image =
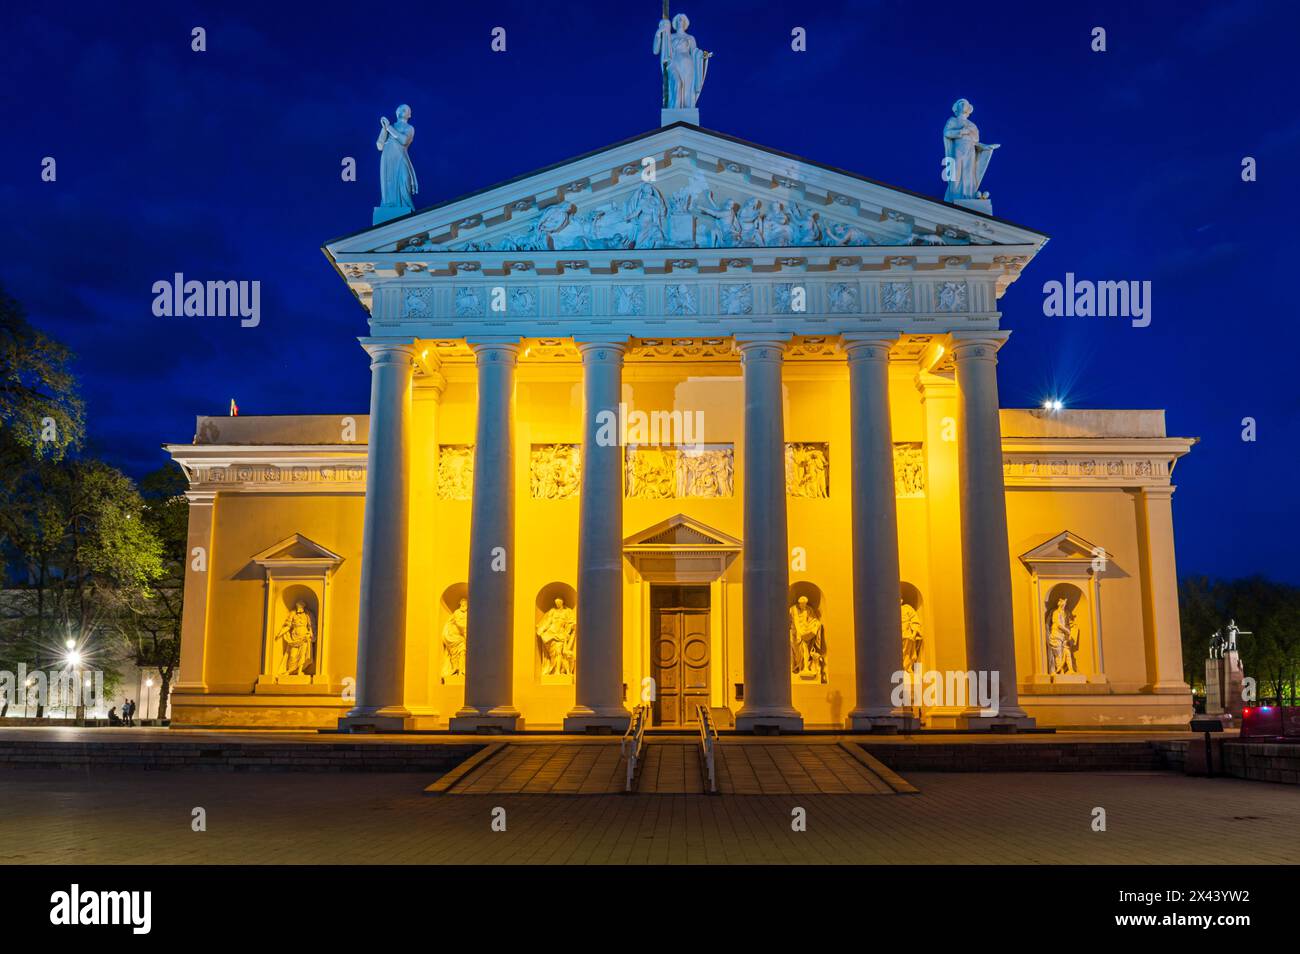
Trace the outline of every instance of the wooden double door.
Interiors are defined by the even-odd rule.
[[[651,590],[651,674],[655,681],[656,693],[652,709],[654,725],[671,727],[698,725],[697,705],[709,706],[711,665],[710,614],[710,590],[708,586],[674,585],[652,585]]]

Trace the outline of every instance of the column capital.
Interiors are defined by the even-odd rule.
[[[380,363],[399,363],[403,361],[414,362],[417,352],[416,344],[413,339],[358,337],[359,343],[371,358],[372,367]]]
[[[785,351],[791,340],[791,336],[768,333],[764,334],[738,334],[733,337],[735,347],[741,354],[742,362],[763,361],[779,363],[783,361]]]
[[[184,494],[189,502],[189,506],[213,506],[217,494],[216,491],[206,491],[186,490]]]
[[[520,340],[514,337],[498,336],[483,336],[464,339],[475,355],[477,365],[482,366],[487,363],[497,363],[504,362],[512,364],[516,363],[521,346]]]
[[[891,348],[898,340],[898,335],[868,332],[851,332],[840,335],[840,348],[847,356],[849,361],[870,360],[888,360]]]
[[[616,338],[612,337],[601,338],[575,337],[574,340],[584,364],[597,364],[604,363],[621,365],[628,345],[627,339],[623,337]]]
[[[1010,337],[1010,331],[956,331],[948,334],[949,348],[957,362],[973,359],[996,360],[996,353]]]

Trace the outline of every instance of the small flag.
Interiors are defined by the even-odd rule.
[[[229,412],[229,416],[233,417],[238,416],[239,410],[237,405],[233,397],[230,401]]]

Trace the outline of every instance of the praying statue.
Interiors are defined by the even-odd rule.
[[[798,678],[810,681],[816,679],[823,684],[827,683],[826,660],[826,649],[824,629],[816,609],[811,606],[807,596],[800,596],[795,604],[789,608],[791,654],[791,670]]]
[[[305,601],[297,599],[293,610],[287,615],[276,637],[282,641],[283,650],[281,674],[299,676],[308,674],[303,671],[311,664],[313,657],[313,644],[315,640],[311,617],[307,611]]]
[[[542,675],[573,675],[575,668],[576,630],[576,615],[574,609],[566,607],[563,598],[556,597],[552,608],[545,613],[536,631],[542,660]]]
[[[689,20],[685,14],[678,14],[669,21],[666,17],[660,21],[654,40],[653,51],[659,56],[664,80],[663,93],[663,108],[668,109],[695,109],[707,74],[707,62],[713,54],[699,49],[694,38],[688,34]]]
[[[965,98],[956,101],[952,107],[953,117],[947,120],[943,132],[945,151],[943,175],[948,184],[943,201],[951,202],[961,199],[988,199],[988,194],[979,191],[993,151],[998,148],[999,144],[986,144],[979,142],[979,132],[977,126],[968,119],[974,108]]]
[[[461,598],[457,607],[450,615],[442,630],[443,655],[442,676],[444,680],[450,676],[463,676],[465,672],[467,617],[467,598]]]
[[[375,147],[381,152],[380,176],[381,182],[381,207],[390,211],[392,217],[414,211],[413,195],[418,192],[418,180],[407,151],[414,136],[414,128],[410,123],[411,109],[409,105],[398,105],[395,115],[397,120],[391,124],[386,117],[381,117],[381,130]]]
[[[1078,625],[1074,615],[1067,607],[1067,599],[1061,596],[1057,601],[1057,607],[1051,612],[1049,633],[1047,642],[1048,658],[1048,672],[1053,675],[1076,673],[1077,667],[1074,654],[1078,647]]]
[[[922,645],[921,625],[919,612],[900,597],[901,628],[903,655],[903,670],[909,673],[920,660]]]

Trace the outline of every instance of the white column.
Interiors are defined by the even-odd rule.
[[[857,730],[900,726],[903,713],[892,706],[893,677],[901,668],[900,576],[888,373],[891,338],[845,335],[843,341],[850,371],[852,550],[856,706],[847,716],[846,728]]]
[[[1167,484],[1141,487],[1138,491],[1140,499],[1139,518],[1141,563],[1145,574],[1144,595],[1148,605],[1146,615],[1151,624],[1148,639],[1148,664],[1150,680],[1144,691],[1159,693],[1186,694],[1189,690],[1184,678],[1172,515],[1172,497],[1175,487]]]
[[[514,566],[518,555],[514,552],[514,381],[519,346],[516,340],[469,340],[476,356],[478,402],[475,444],[467,618],[465,704],[450,721],[451,731],[513,731],[520,727],[519,711],[513,707]]]
[[[743,368],[745,399],[744,428],[745,433],[743,491],[743,587],[744,703],[736,718],[737,730],[802,731],[803,719],[792,705],[788,606],[789,576],[784,450],[782,370],[785,338],[737,338]]]
[[[186,568],[184,582],[181,645],[178,679],[173,688],[175,695],[206,692],[205,667],[210,575],[213,557],[213,537],[216,491],[186,491],[188,502],[188,522]],[[176,705],[184,704],[184,700],[174,700]]]
[[[584,406],[576,613],[576,704],[564,720],[564,730],[626,729],[630,716],[622,700],[623,668],[622,485],[622,449],[619,444],[618,408],[621,397],[624,344],[623,340],[579,342],[583,365]]]
[[[364,514],[355,707],[339,723],[341,729],[401,730],[411,716],[404,703],[408,546],[409,457],[411,388],[415,350],[413,343],[370,338],[361,342],[371,357],[372,386],[371,390],[367,482]]]
[[[999,688],[998,716],[980,717],[968,706],[968,723],[973,727],[1012,723],[1033,725],[1018,704],[1011,580],[996,371],[996,352],[1009,336],[1009,332],[964,332],[951,334],[958,393],[958,449],[962,555],[968,667],[977,672],[997,673]]]

